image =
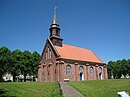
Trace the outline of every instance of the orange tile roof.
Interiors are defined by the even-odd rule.
[[[56,46],[54,46],[58,52],[60,54],[61,58],[68,59],[76,60],[85,61],[91,62],[104,63],[90,50],[78,47],[65,44],[64,43],[62,47]]]

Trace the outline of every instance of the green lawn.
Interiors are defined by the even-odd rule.
[[[69,82],[69,84],[77,90],[86,97],[118,97],[117,94],[117,92],[121,91],[125,91],[129,93],[130,95],[130,79],[117,79],[113,80],[105,80],[89,81],[73,82]]]
[[[50,82],[52,83],[45,82],[41,83],[37,82],[9,82],[3,83],[4,82],[0,83],[0,97],[62,97],[58,94],[60,93],[59,91],[58,84],[56,83]]]

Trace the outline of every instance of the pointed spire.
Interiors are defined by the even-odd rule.
[[[52,24],[58,24],[57,20],[56,19],[56,9],[57,7],[55,5],[54,11],[54,15],[53,19]]]
[[[59,46],[62,47],[62,42],[63,40],[60,36],[60,28],[56,19],[56,6],[54,9],[54,16],[52,21],[52,25],[51,23],[49,30],[50,30],[50,40],[52,41],[53,45]]]

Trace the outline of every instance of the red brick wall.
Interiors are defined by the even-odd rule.
[[[102,77],[103,79],[107,79],[108,78],[107,73],[107,69],[105,64],[104,66],[101,64],[88,64],[77,61],[71,62],[73,60],[70,60],[70,62],[68,62],[61,60],[58,61],[56,58],[55,53],[54,54],[53,50],[49,44],[50,43],[47,43],[45,49],[43,53],[42,59],[40,63],[41,65],[38,66],[38,81],[42,82],[43,81],[50,81],[48,82],[57,81],[64,81],[64,79],[69,79],[71,81],[80,81],[80,74],[79,67],[82,66],[83,66],[84,70],[83,74],[84,76],[84,80],[99,80],[99,67],[102,67]],[[67,76],[66,73],[66,66],[69,65],[71,66],[71,74]],[[51,52],[51,57],[50,59],[46,59],[46,53],[48,49],[48,47]],[[94,71],[92,75],[90,72],[90,67],[92,66]]]
[[[71,81],[80,81],[80,74],[79,67],[82,66],[83,66],[84,70],[83,74],[84,76],[84,80],[99,80],[99,67],[103,68],[102,69],[102,79],[107,79],[107,70],[106,72],[107,69],[103,67],[105,66],[100,65],[102,66],[95,65],[97,64],[94,65],[88,65],[90,64],[86,65],[82,65],[69,63],[63,63],[62,65],[60,64],[62,67],[60,69],[61,73],[60,71],[61,77],[60,75],[61,79],[60,81],[64,81],[64,79],[69,79]],[[71,66],[71,74],[67,76],[66,73],[66,66],[69,65]],[[93,68],[93,73],[90,73],[90,67],[92,66]]]
[[[38,68],[38,80],[39,82],[46,81],[55,81],[57,80],[53,77],[56,76],[54,72],[55,70],[55,66],[52,65],[56,65],[56,58],[55,53],[54,53],[52,48],[48,42],[47,41],[46,45],[45,49],[44,49],[42,57],[40,62],[41,64],[41,68]],[[51,58],[47,59],[46,53],[48,50],[49,47],[49,54],[51,51]],[[43,65],[45,65],[44,68],[43,70]]]
[[[41,64],[38,64],[38,81],[41,82]]]

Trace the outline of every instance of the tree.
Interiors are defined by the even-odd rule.
[[[7,72],[8,72],[8,68],[6,68],[10,65],[9,64],[10,59],[9,61],[11,52],[6,46],[4,46],[0,48],[0,81],[2,81],[2,75]]]
[[[30,73],[32,76],[33,74],[33,80],[34,82],[34,78],[37,77],[38,68],[38,64],[40,57],[40,55],[35,51],[34,51],[31,56],[31,61],[30,68],[31,66]]]
[[[124,75],[129,74],[130,76],[130,59],[128,60],[124,59],[122,60],[117,60],[116,62],[114,61],[109,61],[107,66],[108,68],[108,76],[110,79],[112,75],[114,78],[121,78],[122,73]]]
[[[124,76],[125,75],[128,73],[127,66],[127,62],[124,58],[122,61],[121,59],[121,72]]]
[[[14,74],[13,75],[13,80],[15,83],[16,79],[15,81],[16,76],[18,76],[20,72],[20,67],[22,59],[22,52],[19,50],[18,49],[14,50],[11,54],[10,63],[10,73]]]
[[[130,74],[130,59],[127,60],[127,66],[129,76]]]
[[[113,71],[114,73],[113,68],[113,61],[109,61],[107,66],[108,72],[108,78],[111,78],[113,75]]]
[[[31,53],[27,50],[26,49],[23,53],[23,56],[21,61],[20,68],[21,71],[24,76],[24,81],[26,81],[26,77],[29,72],[31,68],[30,66],[31,62]]]
[[[5,73],[9,73],[13,74],[13,81],[16,81],[15,77],[20,75],[20,74],[24,75],[24,81],[26,81],[26,78],[27,74],[33,75],[33,77],[37,77],[37,75],[38,67],[37,67],[39,60],[40,56],[35,50],[32,54],[27,50],[26,50],[23,52],[21,52],[21,51],[17,49],[11,52],[6,46],[4,46],[0,48],[0,81],[2,81],[2,75]]]

